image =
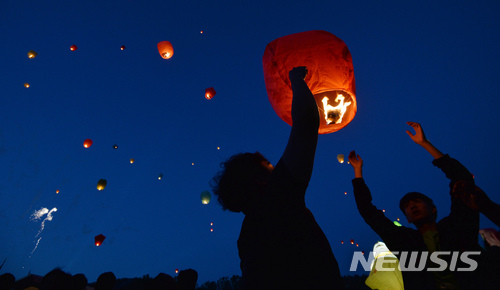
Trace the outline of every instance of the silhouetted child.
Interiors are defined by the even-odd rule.
[[[232,156],[221,165],[222,169],[214,178],[211,183],[213,190],[223,208],[235,212],[243,212],[245,216],[238,241],[238,248],[241,261],[240,265],[242,272],[241,289],[342,289],[343,286],[337,262],[326,237],[309,210],[305,207],[305,195],[312,172],[318,137],[319,119],[318,107],[314,98],[304,79],[307,74],[307,67],[297,67],[288,72],[293,93],[292,108],[292,127],[288,142],[281,158],[275,167],[259,153],[243,153]]]
[[[1,275],[0,276],[0,290],[9,290],[13,288],[15,284],[15,276],[10,273],[5,273]]]
[[[70,274],[65,272],[58,268],[56,268],[46,274],[42,279],[39,289],[42,290],[66,290],[73,289],[73,278]]]
[[[459,268],[472,268],[473,266],[459,258],[455,269],[449,269],[455,264],[451,262],[453,251],[474,251],[478,253],[482,250],[478,243],[479,214],[465,205],[460,199],[451,194],[451,213],[437,223],[437,210],[432,200],[424,194],[416,192],[411,192],[405,195],[400,201],[400,208],[409,222],[418,229],[397,226],[372,204],[372,196],[363,178],[362,170],[363,160],[353,150],[349,155],[349,162],[354,167],[355,178],[352,182],[354,187],[354,194],[358,210],[365,221],[384,241],[392,252],[408,252],[406,262],[410,259],[411,251],[419,251],[419,256],[416,266],[426,262],[425,269],[417,271],[408,271],[402,270],[405,289],[478,289],[479,282],[476,273],[472,271],[455,271]],[[427,140],[419,123],[407,122],[416,132],[406,131],[413,141],[428,151],[434,159],[433,164],[442,170],[450,180],[450,195],[456,181],[467,180],[473,183],[473,176],[465,167],[456,160],[442,153]],[[448,251],[448,255],[440,255],[439,258],[446,261],[447,265],[445,271],[427,271],[428,268],[438,268],[442,266],[429,262],[429,258],[434,251]],[[427,261],[420,261],[422,252],[428,252]],[[479,255],[468,255],[469,259],[479,260]],[[403,262],[400,257],[401,267],[404,267]]]
[[[106,272],[101,274],[98,278],[94,287],[95,290],[112,290],[116,282],[116,276],[111,272]]]
[[[84,274],[80,273],[81,274],[76,274],[72,276],[73,280],[74,288],[76,290],[82,290],[86,289],[88,281]]]
[[[177,289],[180,290],[195,290],[197,281],[198,277],[198,272],[192,269],[187,269],[185,270],[181,270],[179,273],[177,283]]]

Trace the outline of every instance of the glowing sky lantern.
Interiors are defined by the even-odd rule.
[[[354,244],[354,240],[352,238],[350,241],[351,244]]]
[[[118,147],[118,145],[116,143],[114,146],[113,144],[113,149],[117,149]]]
[[[78,47],[75,45],[71,45],[70,48],[71,51],[76,51]]]
[[[177,269],[175,269],[175,273],[178,274],[179,272],[179,270]]]
[[[163,173],[160,173],[158,177],[158,178],[160,181],[163,177],[164,176]]]
[[[205,89],[205,98],[208,100],[212,99],[215,96],[216,92],[214,88],[212,87]]]
[[[98,234],[100,235],[95,236],[95,245],[98,246],[102,245],[103,242],[106,237],[102,234]]]
[[[292,92],[288,74],[291,69],[298,66],[306,66],[308,70],[305,80],[314,95],[320,115],[320,127],[318,131],[321,134],[331,133],[339,130],[346,126],[355,116],[357,109],[357,104],[355,94],[355,80],[351,54],[343,41],[329,32],[317,30],[293,34],[276,39],[267,45],[262,59],[265,82],[269,100],[273,108],[279,117],[291,126],[292,122],[291,114]]]
[[[338,154],[337,157],[338,162],[340,163],[344,163],[344,155],[342,154]]]
[[[200,196],[202,204],[209,204],[209,203],[211,199],[211,195],[209,191],[203,191]]]
[[[31,50],[27,53],[28,58],[32,59],[36,57],[37,55],[37,53],[35,51]]]
[[[104,179],[100,179],[97,184],[97,190],[101,191],[102,190],[106,187],[107,183],[108,182]]]
[[[135,161],[135,159],[133,158],[132,159],[131,157],[130,162],[132,165]]]
[[[83,144],[84,148],[89,148],[93,143],[94,142],[90,139],[86,139]]]
[[[27,88],[31,87],[30,86],[30,84],[28,83],[24,83],[24,87]]]
[[[386,289],[403,290],[404,286],[403,279],[398,259],[387,247],[384,242],[378,242],[374,245],[373,252],[374,259],[371,264],[371,271],[368,277],[364,283],[372,289]]]
[[[119,48],[122,50],[125,50],[126,47],[123,45]]]
[[[174,54],[174,50],[172,44],[168,41],[162,41],[157,44],[157,46],[158,50],[162,58],[166,59],[170,59],[173,55]]]

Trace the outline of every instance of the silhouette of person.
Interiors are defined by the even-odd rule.
[[[175,281],[173,277],[167,274],[163,273],[159,273],[157,276],[148,283],[146,289],[157,290],[177,290],[176,282]]]
[[[116,282],[116,276],[111,272],[106,272],[101,274],[98,278],[94,287],[95,290],[112,290]]]
[[[477,255],[482,250],[478,243],[479,214],[465,205],[462,201],[451,193],[456,182],[460,180],[467,180],[473,183],[473,176],[465,167],[456,160],[442,153],[427,140],[420,124],[413,122],[406,122],[415,130],[414,134],[407,130],[406,132],[415,143],[421,146],[433,156],[433,164],[442,170],[450,180],[451,211],[449,215],[437,222],[437,209],[431,198],[421,193],[415,192],[408,193],[401,198],[399,206],[409,222],[415,226],[417,230],[402,226],[397,226],[372,204],[372,196],[364,180],[362,171],[363,161],[355,151],[350,152],[349,161],[354,170],[355,177],[352,181],[356,203],[359,212],[365,221],[382,239],[393,252],[407,252],[408,260],[413,251],[419,251],[418,260],[423,259],[423,252],[428,253],[427,260],[422,261],[427,267],[422,271],[403,271],[404,289],[476,289],[478,285],[477,274],[473,271],[455,271],[459,268],[471,268],[471,264],[464,264],[460,258],[457,265],[451,272],[451,251],[474,251]],[[447,255],[442,255],[438,257],[446,262],[448,267],[443,271],[428,271],[427,268],[440,268],[434,261],[429,262],[429,257],[435,251],[449,251]],[[468,255],[469,259],[479,260],[478,256]]]
[[[495,203],[488,197],[484,191],[472,182],[465,180],[461,180],[456,182],[453,188],[452,192],[455,196],[459,198],[469,207],[474,210],[478,211],[482,213],[495,224],[500,227],[500,204]]]
[[[179,272],[177,284],[177,289],[180,290],[195,290],[197,281],[198,277],[198,272],[192,269],[185,269],[187,270],[182,270]]]
[[[245,216],[237,243],[242,274],[241,281],[241,289],[342,289],[343,285],[337,262],[326,237],[310,211],[305,205],[305,195],[312,173],[318,137],[319,119],[318,107],[312,94],[304,79],[307,75],[307,67],[295,67],[288,73],[293,94],[291,114],[293,123],[289,139],[283,154],[275,167],[258,152],[236,154],[220,165],[223,169],[216,174],[211,183],[212,189],[223,209],[227,209],[233,212],[243,212]]]
[[[58,268],[56,268],[46,274],[42,279],[39,289],[42,290],[68,290],[73,289],[73,278],[70,274],[65,272]]]
[[[72,276],[73,278],[74,289],[77,290],[82,290],[86,289],[88,281],[84,274],[80,273]]]
[[[15,284],[15,277],[13,274],[9,273],[5,273],[1,275],[0,276],[0,290],[9,290],[13,288]]]

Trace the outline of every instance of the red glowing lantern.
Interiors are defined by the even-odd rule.
[[[84,148],[89,148],[93,143],[94,142],[90,139],[86,139],[83,144]]]
[[[70,50],[72,51],[76,51],[77,50],[77,46],[76,45],[72,45],[71,47],[70,45]]]
[[[293,68],[299,66],[307,66],[308,74],[305,79],[317,102],[321,121],[319,130],[320,134],[332,133],[341,129],[351,122],[357,112],[357,104],[355,94],[355,82],[351,55],[345,43],[333,34],[325,31],[316,30],[293,34],[276,39],[267,45],[263,57],[263,67],[266,87],[270,103],[278,116],[288,124],[292,125],[291,111],[292,97],[291,85],[287,73]]]
[[[208,100],[212,99],[215,96],[216,92],[214,88],[212,87],[205,89],[205,98]]]
[[[174,53],[174,50],[172,44],[168,41],[162,41],[157,44],[157,46],[158,50],[163,59],[168,59],[172,57]]]
[[[354,240],[352,238],[350,241],[351,244],[354,244]]]
[[[98,246],[102,245],[103,242],[106,237],[104,235],[100,234],[96,236],[95,237],[95,245]]]

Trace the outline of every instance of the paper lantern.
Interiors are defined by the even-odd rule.
[[[35,51],[31,50],[27,53],[28,58],[32,59],[36,57],[37,55],[37,53]]]
[[[160,173],[158,177],[158,180],[161,180],[163,177],[164,176],[163,173]]]
[[[211,195],[209,191],[203,191],[200,196],[202,203],[203,204],[209,204],[209,203],[211,199]]]
[[[114,146],[113,144],[113,149],[117,149],[118,147],[118,145],[116,143]]]
[[[101,191],[102,190],[106,187],[107,183],[108,182],[104,179],[100,179],[97,184],[97,190]]]
[[[130,162],[132,165],[135,161],[135,159],[133,158],[132,159],[131,157]]]
[[[89,148],[93,143],[94,142],[90,139],[86,139],[83,144],[84,148]]]
[[[75,45],[71,45],[70,48],[71,51],[76,51],[77,50],[77,46]]]
[[[291,111],[292,99],[292,93],[290,81],[288,75],[289,71],[295,67],[306,66],[308,71],[305,81],[313,94],[317,103],[321,121],[318,133],[323,134],[335,132],[345,127],[355,116],[357,109],[357,103],[355,95],[355,83],[352,57],[345,43],[333,34],[325,31],[315,30],[284,36],[273,41],[267,45],[263,57],[263,67],[266,87],[269,100],[278,116],[288,124],[292,125]]]
[[[122,50],[124,50],[126,48],[123,44],[120,48]]]
[[[27,88],[31,87],[30,86],[30,84],[28,83],[24,83],[24,87]]]
[[[174,52],[172,44],[168,41],[162,41],[157,44],[157,46],[158,50],[162,58],[167,59],[171,58],[173,56]]]
[[[337,157],[339,163],[343,163],[344,161],[344,155],[342,154],[338,154]]]
[[[212,87],[205,89],[205,98],[208,100],[212,99],[215,96],[216,92],[214,88]]]
[[[96,236],[95,237],[95,245],[98,246],[102,245],[103,242],[106,237],[104,235],[100,234]]]

